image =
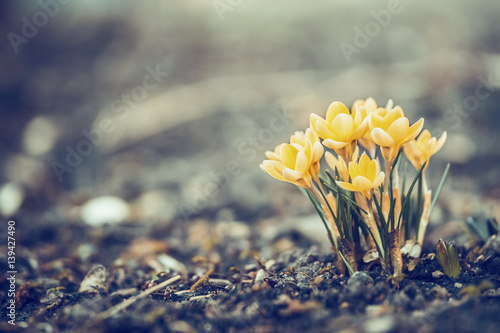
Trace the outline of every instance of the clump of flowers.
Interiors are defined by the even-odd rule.
[[[402,254],[419,257],[430,216],[448,171],[448,165],[434,196],[428,187],[425,176],[430,158],[442,148],[446,140],[446,131],[437,139],[427,130],[423,130],[424,118],[411,124],[400,106],[394,106],[392,99],[383,107],[379,107],[373,98],[355,101],[351,109],[341,102],[333,102],[328,108],[324,118],[314,113],[310,115],[310,127],[304,132],[295,132],[288,143],[279,144],[273,151],[266,152],[267,159],[259,167],[276,179],[296,184],[311,200],[326,228],[333,250],[337,255],[337,266],[343,273],[356,271],[360,259],[366,263],[379,260],[384,269],[392,268],[395,275],[402,274]],[[399,173],[400,164],[406,166],[408,160],[416,170],[412,183],[407,184],[407,172]],[[320,161],[324,155],[329,168],[320,174]],[[402,160],[403,151],[407,161]]]

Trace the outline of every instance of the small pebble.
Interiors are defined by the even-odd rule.
[[[366,333],[381,333],[388,332],[392,331],[395,325],[394,317],[390,316],[384,316],[377,318],[371,319],[367,321],[363,324],[363,331]]]
[[[19,186],[14,183],[8,183],[0,186],[0,214],[6,217],[10,217],[16,213],[20,207],[24,199],[24,190]]]
[[[101,226],[107,223],[110,224],[117,224],[126,221],[130,215],[130,210],[128,205],[122,198],[111,196],[101,196],[89,200],[81,206],[80,215],[83,221],[87,224],[96,227]]]
[[[268,272],[267,274],[263,269],[260,269],[257,273],[256,277],[255,278],[255,282],[263,281],[265,278],[269,276]]]

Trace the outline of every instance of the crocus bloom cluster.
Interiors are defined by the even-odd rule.
[[[349,241],[354,241],[352,230],[359,228],[352,220],[353,209],[359,209],[358,216],[361,216],[370,232],[364,242],[368,247],[376,245],[383,266],[389,262],[389,257],[396,273],[400,273],[402,268],[401,253],[399,247],[399,219],[403,216],[401,195],[404,190],[399,188],[398,173],[393,164],[400,151],[404,148],[405,155],[417,170],[425,163],[427,168],[429,159],[442,148],[446,139],[446,132],[438,139],[434,138],[428,130],[423,130],[424,118],[412,124],[400,106],[395,106],[391,99],[383,108],[379,106],[372,97],[362,100],[356,100],[350,110],[341,102],[336,101],[330,104],[324,118],[314,113],[310,115],[310,127],[303,132],[298,130],[290,138],[289,143],[280,144],[272,151],[265,152],[267,159],[260,165],[261,169],[276,179],[291,183],[305,189],[324,221],[328,220],[327,227],[332,244],[338,253],[345,256],[344,261],[338,259],[337,264],[348,263],[355,263],[352,249],[349,245]],[[424,227],[419,230],[417,241],[421,242],[428,220],[431,193],[424,184],[424,205],[420,223]],[[331,170],[327,177],[320,177],[320,161],[323,156]],[[378,148],[385,163],[384,172],[377,156]],[[360,146],[366,151],[360,155]],[[386,249],[382,248],[384,244],[389,247],[397,247]],[[351,250],[343,252],[347,245]],[[325,153],[325,147],[332,150]],[[383,239],[389,235],[390,239]]]

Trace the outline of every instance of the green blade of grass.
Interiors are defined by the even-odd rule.
[[[431,205],[429,213],[429,219],[431,215],[440,193],[447,175],[450,168],[450,163],[448,163],[446,167],[435,194],[432,202]]]
[[[416,183],[421,176],[424,168],[427,163],[426,161],[420,168],[417,172],[417,173],[410,186],[405,197],[405,199],[403,203],[403,209],[406,209],[406,206],[409,205],[409,202],[411,198],[411,194]],[[400,228],[401,223],[401,219],[402,215],[400,215],[400,217],[398,220],[398,228]],[[404,221],[407,222],[409,221]]]

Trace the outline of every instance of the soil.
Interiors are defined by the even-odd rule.
[[[264,259],[257,258],[237,244],[262,242],[255,233],[244,239],[227,238],[200,256],[185,238],[181,243],[173,235],[181,233],[180,224],[145,226],[130,223],[93,229],[79,223],[68,227],[52,222],[23,231],[23,246],[18,247],[18,265],[16,301],[17,307],[16,327],[3,322],[2,331],[17,331],[27,328],[31,332],[330,332],[497,332],[500,325],[500,256],[495,250],[499,242],[494,236],[489,245],[475,251],[459,248],[462,272],[456,279],[437,273],[442,270],[436,259],[425,254],[412,271],[408,271],[409,258],[405,260],[406,278],[396,283],[378,264],[363,267],[351,277],[340,275],[335,266],[335,257],[327,250],[313,245],[307,249],[298,247]],[[128,307],[109,316],[103,314],[111,307],[178,274],[182,277],[172,284],[132,303]],[[102,264],[106,275],[102,281],[81,282],[97,263]],[[1,283],[2,299],[6,300],[7,280]],[[297,234],[281,234],[281,239],[296,239]],[[6,318],[7,302],[2,301],[2,319]],[[85,292],[78,292],[85,283],[91,287]],[[46,290],[59,287],[59,292]],[[163,272],[158,274],[158,267],[163,267]]]

